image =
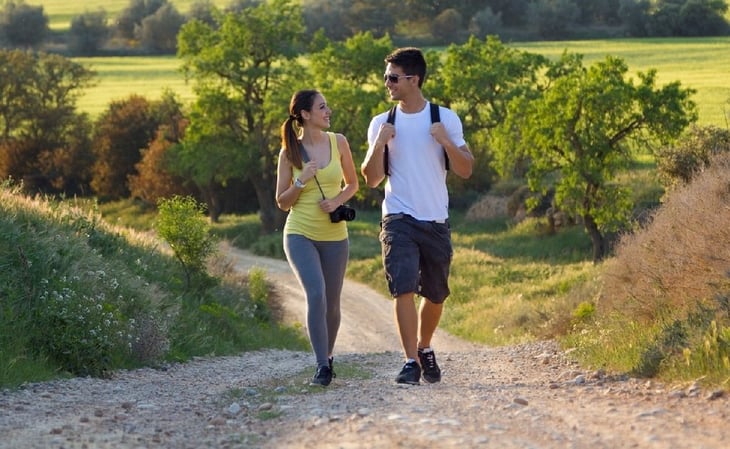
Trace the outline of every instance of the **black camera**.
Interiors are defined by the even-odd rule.
[[[336,223],[342,221],[351,221],[355,219],[356,213],[354,209],[345,205],[340,205],[339,207],[329,214],[330,215],[330,219],[332,223]]]

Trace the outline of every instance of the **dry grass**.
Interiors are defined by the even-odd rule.
[[[671,316],[681,319],[703,302],[711,303],[714,299],[730,290],[730,154],[714,158],[712,165],[698,175],[693,182],[672,192],[649,224],[644,229],[623,239],[618,247],[615,259],[608,263],[604,272],[605,290],[598,305],[603,312],[619,311],[623,315],[646,322],[656,319],[658,314],[669,312]]]
[[[491,195],[487,194],[482,197],[468,209],[465,218],[468,221],[480,221],[508,217],[508,212],[507,205],[508,201],[508,197]]]
[[[577,348],[576,354],[587,365],[649,377],[657,377],[667,380],[701,380],[704,384],[730,385],[730,225],[730,153],[718,156],[688,184],[671,191],[650,222],[636,232],[620,240],[615,257],[605,263],[598,278],[600,291],[595,297],[595,312],[585,307],[586,312],[563,342]]]

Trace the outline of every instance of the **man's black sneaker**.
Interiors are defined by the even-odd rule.
[[[419,384],[421,373],[421,369],[416,361],[410,361],[405,363],[402,369],[396,378],[396,383],[416,385]]]
[[[310,385],[315,386],[315,385],[322,386],[327,386],[330,384],[333,377],[333,373],[329,366],[319,366],[315,374],[310,382]]]
[[[433,350],[426,352],[422,349],[418,348],[418,354],[422,370],[424,380],[429,383],[435,383],[441,381],[441,371],[436,361],[435,354]]]

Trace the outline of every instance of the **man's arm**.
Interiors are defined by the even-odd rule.
[[[474,162],[474,158],[467,143],[459,148],[452,144],[443,146],[449,158],[450,170],[451,172],[464,179],[468,179],[472,175]]]
[[[450,138],[442,122],[438,122],[431,125],[431,134],[442,146],[446,152],[449,160],[449,166],[450,170],[460,177],[465,179],[469,178],[472,174],[474,162],[474,158],[467,144],[457,147]]]
[[[361,166],[361,172],[367,185],[372,188],[376,187],[384,180],[386,176],[384,164],[384,149],[387,143],[394,135],[395,127],[389,123],[385,123],[380,126],[377,136],[367,154]]]

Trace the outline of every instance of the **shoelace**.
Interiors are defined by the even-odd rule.
[[[436,363],[435,360],[435,356],[433,352],[426,352],[428,353],[423,353],[423,357],[426,365],[426,367],[430,369],[435,368]]]

